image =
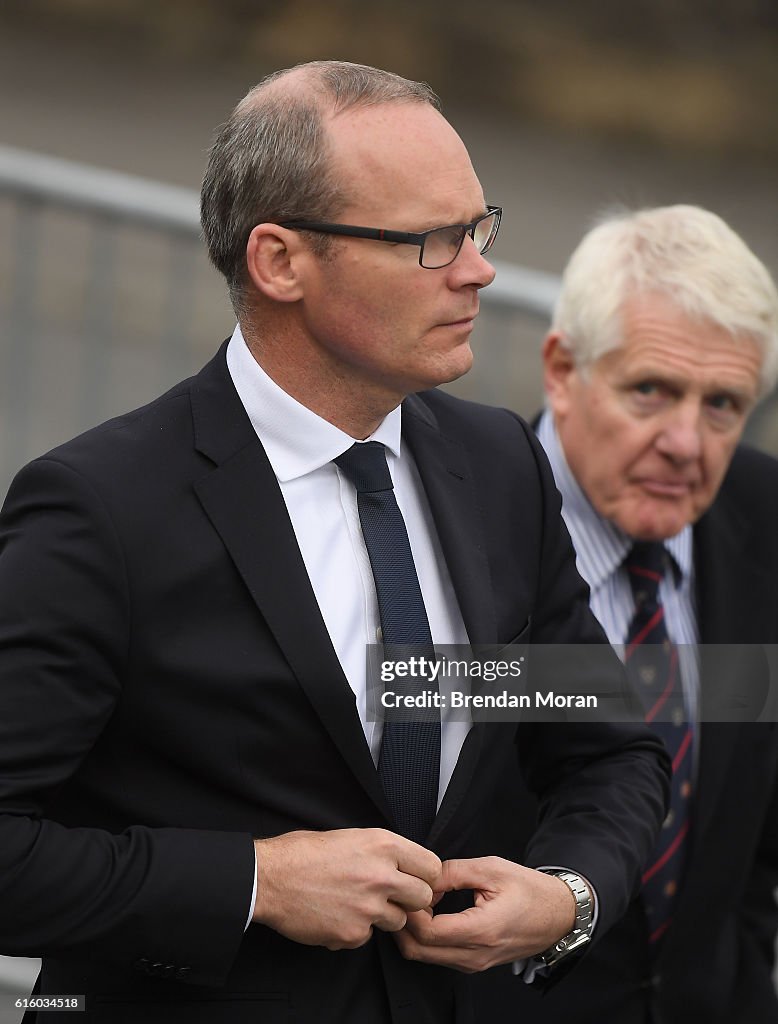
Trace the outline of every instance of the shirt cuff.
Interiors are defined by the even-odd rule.
[[[253,914],[256,900],[257,890],[257,882],[258,874],[257,870],[256,853],[255,851],[254,864],[254,877],[252,894],[248,917],[244,928],[244,932],[247,930],[252,921]]]

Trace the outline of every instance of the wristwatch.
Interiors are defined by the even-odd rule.
[[[573,894],[576,905],[576,913],[573,929],[547,949],[535,956],[535,960],[548,967],[553,966],[572,953],[582,948],[590,941],[592,928],[593,900],[588,883],[579,875],[573,872],[566,870],[562,871],[550,871],[544,872],[556,876],[566,884]]]

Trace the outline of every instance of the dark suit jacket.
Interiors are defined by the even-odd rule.
[[[334,952],[293,943],[263,926],[244,928],[253,885],[253,837],[356,826],[391,827],[390,816],[346,680],[327,634],[273,472],[228,376],[223,349],[201,373],[148,406],[87,433],[24,468],[10,489],[0,527],[0,951],[42,957],[41,993],[87,993],[90,1021],[216,1021],[419,1022],[469,1019],[468,979],[457,972],[406,962],[385,933],[357,950]],[[539,641],[601,639],[577,575],[549,469],[526,425],[512,415],[432,393],[406,400],[403,432],[417,462],[470,637],[476,642],[505,644],[530,632]],[[662,752],[644,726],[558,726],[506,723],[472,728],[427,842],[443,859],[477,853],[486,807],[517,748],[529,787],[548,803],[548,817],[527,851],[530,864],[573,864],[597,884],[606,925],[624,913],[663,810]],[[612,666],[598,684],[619,693],[624,677]]]
[[[479,979],[477,998],[482,1022],[520,1021],[524,1024],[574,1020],[580,1024],[644,1024],[648,1021],[675,1024],[703,1021],[707,1024],[774,1024],[778,1019],[778,1005],[772,980],[775,935],[778,919],[773,891],[778,883],[778,737],[775,723],[739,724],[706,721],[699,730],[698,780],[691,824],[690,854],[673,922],[654,964],[649,953],[647,923],[640,899],[633,904],[624,919],[598,941],[569,975],[542,997],[500,968]],[[744,448],[737,451],[716,501],[693,529],[699,627],[703,644],[778,644],[778,463],[766,455]],[[701,690],[711,687],[711,663],[736,654],[713,650],[703,653]],[[526,794],[519,830],[531,831],[533,798]],[[752,685],[749,697],[758,704],[765,695]]]

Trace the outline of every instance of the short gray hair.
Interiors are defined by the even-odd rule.
[[[239,317],[245,309],[245,252],[250,233],[258,223],[277,223],[288,220],[331,220],[348,201],[333,171],[329,141],[322,114],[326,110],[337,113],[352,107],[392,102],[424,102],[440,110],[440,100],[427,84],[415,82],[376,68],[339,61],[315,61],[268,75],[242,99],[215,137],[201,190],[201,221],[210,259],[226,279],[234,307]],[[312,242],[323,255],[332,241],[325,235],[313,235]]]
[[[746,336],[754,340],[763,353],[759,393],[766,394],[778,379],[778,291],[767,269],[742,240],[722,219],[709,211],[689,204],[609,214],[583,238],[568,263],[551,325],[574,356],[577,365],[585,367],[621,343],[623,305],[630,296],[657,292],[667,296],[687,315],[712,322],[736,337]]]

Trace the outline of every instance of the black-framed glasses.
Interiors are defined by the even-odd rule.
[[[281,222],[280,226],[298,230],[303,230],[396,243],[412,244],[420,246],[419,265],[427,269],[440,269],[452,263],[459,254],[466,235],[470,235],[482,256],[489,251],[498,233],[503,208],[496,206],[487,206],[487,212],[470,223],[451,225],[415,233],[324,222],[297,220]]]

